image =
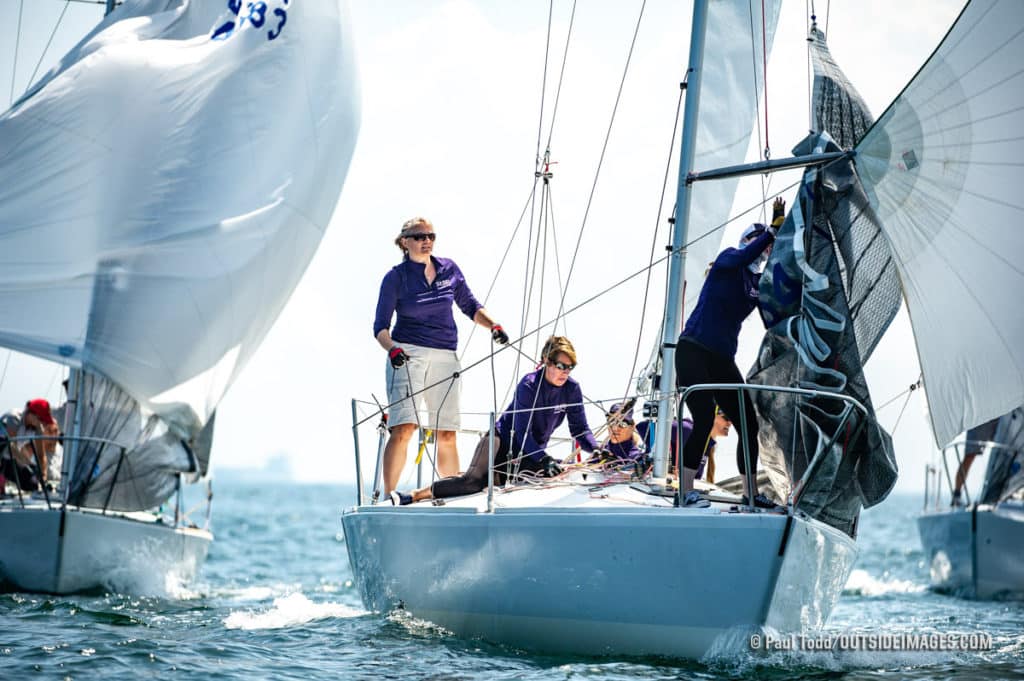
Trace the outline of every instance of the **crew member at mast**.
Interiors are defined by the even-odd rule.
[[[422,216],[405,221],[395,243],[403,253],[403,260],[386,274],[381,284],[373,330],[377,341],[388,354],[386,377],[389,405],[388,422],[390,433],[383,457],[385,495],[396,487],[407,458],[408,444],[418,426],[434,431],[437,444],[437,471],[443,477],[457,474],[459,467],[455,432],[459,429],[460,366],[456,352],[458,337],[452,309],[453,302],[470,319],[491,331],[493,340],[500,344],[508,343],[508,336],[474,297],[460,269],[452,260],[432,255],[436,232],[431,222]],[[427,417],[421,424],[417,411],[418,405],[426,409]],[[397,317],[394,327],[388,330],[393,316]]]
[[[741,236],[739,248],[727,248],[719,254],[708,272],[695,308],[689,318],[679,339],[675,356],[677,387],[681,389],[692,385],[711,383],[744,383],[743,377],[735,363],[741,324],[758,305],[758,287],[762,268],[770,253],[776,231],[784,220],[785,202],[777,197],[773,204],[773,218],[771,226],[756,223],[749,226]],[[739,399],[735,390],[694,391],[685,399],[693,420],[693,431],[683,446],[680,494],[684,505],[704,505],[702,497],[692,487],[713,427],[717,405],[733,423],[739,423]],[[770,509],[776,505],[756,489],[748,490],[742,432],[736,448],[737,466],[743,478],[744,504],[753,495],[754,505]],[[751,467],[755,470],[758,457],[758,427],[752,399],[747,398],[745,402],[746,438],[750,454]]]

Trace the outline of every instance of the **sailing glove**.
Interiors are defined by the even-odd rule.
[[[495,324],[492,328],[492,339],[497,343],[503,345],[507,344],[510,340],[508,335],[499,324]]]
[[[785,219],[785,201],[780,197],[775,199],[773,206],[773,217],[770,230],[773,236],[782,225]]]
[[[402,348],[398,346],[395,346],[387,353],[392,367],[396,369],[404,365],[409,358]]]
[[[545,455],[540,461],[541,467],[541,471],[544,477],[554,477],[562,473],[562,469],[556,460],[549,455]]]

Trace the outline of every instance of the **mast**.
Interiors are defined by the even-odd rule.
[[[707,0],[695,0],[694,4],[690,43],[689,64],[686,80],[685,114],[680,145],[677,198],[669,264],[668,291],[665,306],[662,346],[662,368],[658,390],[658,415],[654,449],[654,476],[660,478],[666,474],[674,404],[675,376],[674,366],[675,346],[680,330],[682,280],[685,266],[685,251],[682,247],[687,241],[691,194],[687,179],[694,162],[707,20]]]

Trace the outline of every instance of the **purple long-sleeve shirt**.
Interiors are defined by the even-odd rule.
[[[610,441],[605,445],[605,448],[615,460],[639,461],[644,455],[642,448],[635,442],[633,438],[630,438],[620,443],[614,443]]]
[[[407,259],[387,272],[381,284],[373,329],[374,337],[389,327],[393,315],[398,315],[390,337],[398,343],[408,343],[431,348],[456,350],[458,338],[452,307],[454,302],[471,320],[482,306],[472,294],[460,269],[452,260],[431,256],[436,273],[433,283],[427,284],[424,264]]]
[[[710,350],[730,358],[735,358],[742,323],[757,306],[759,298],[758,286],[760,275],[749,270],[748,266],[755,261],[775,239],[767,230],[743,248],[728,248],[722,251],[714,262],[701,290],[698,301],[686,324],[681,336],[692,339]]]
[[[544,368],[525,375],[519,382],[512,402],[499,419],[496,428],[499,435],[511,443],[510,452],[522,453],[539,462],[546,454],[545,449],[554,430],[567,418],[571,436],[577,440],[584,451],[593,452],[599,446],[587,422],[583,404],[582,391],[578,383],[570,377],[563,386],[556,386],[544,380]]]

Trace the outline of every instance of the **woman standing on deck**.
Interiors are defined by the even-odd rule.
[[[437,444],[437,470],[441,477],[455,475],[459,468],[455,433],[459,427],[460,365],[455,352],[458,338],[452,307],[453,303],[474,322],[491,330],[494,341],[500,344],[508,343],[508,336],[473,296],[460,269],[452,260],[436,257],[432,254],[436,233],[431,222],[421,216],[406,221],[394,242],[403,253],[403,261],[385,275],[380,288],[373,331],[378,342],[388,354],[387,375],[390,435],[384,452],[383,472],[386,495],[396,487],[406,461],[408,444],[418,426],[434,430]],[[421,424],[416,410],[419,405],[425,406],[427,421]],[[394,327],[388,330],[393,316],[397,316]]]
[[[675,357],[677,387],[681,389],[692,385],[711,383],[745,383],[735,361],[741,324],[758,305],[758,285],[763,267],[774,243],[775,233],[784,220],[785,204],[781,197],[774,201],[772,226],[754,223],[744,231],[738,248],[728,248],[721,252],[712,265],[703,284],[696,307],[687,321],[678,343]],[[739,423],[739,400],[735,389],[691,392],[686,401],[693,419],[693,430],[683,447],[680,491],[683,505],[707,505],[693,488],[694,481],[713,427],[717,405],[733,423]],[[758,456],[758,425],[751,399],[745,399],[746,439],[750,455],[750,466],[756,470]],[[743,477],[744,497],[749,498],[752,491],[755,506],[771,508],[776,505],[756,489],[748,490],[741,432],[736,454],[738,470]]]

